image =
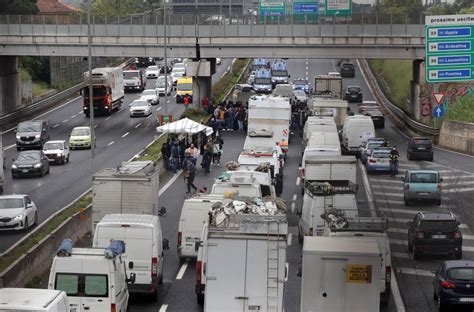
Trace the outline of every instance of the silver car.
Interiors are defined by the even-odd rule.
[[[139,117],[148,116],[152,114],[152,107],[150,103],[146,100],[142,99],[137,99],[139,100],[134,100],[130,105],[130,117]]]
[[[22,230],[27,231],[32,226],[37,224],[37,208],[35,204],[28,195],[5,195],[0,197],[0,230]]]

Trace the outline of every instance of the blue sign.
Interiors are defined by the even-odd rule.
[[[430,45],[430,51],[434,52],[437,51],[470,51],[471,49],[471,44],[469,41],[465,41],[459,42],[454,41],[452,42],[438,42],[434,44]]]
[[[471,77],[471,70],[469,69],[453,69],[449,70],[438,70],[438,77],[441,78],[464,78]]]
[[[442,28],[434,29],[434,32],[430,34],[430,37],[434,38],[439,37],[450,37],[448,38],[455,37],[470,37],[471,35],[471,31],[470,27],[463,27],[461,28]]]
[[[472,59],[471,55],[456,55],[454,56],[434,56],[430,57],[430,65],[462,65],[470,65],[472,60]]]
[[[445,110],[443,105],[436,105],[433,110],[433,116],[436,118],[442,118],[444,116]]]
[[[319,7],[318,3],[299,3],[295,2],[294,4],[293,2],[293,13],[296,14],[314,14],[318,13]]]

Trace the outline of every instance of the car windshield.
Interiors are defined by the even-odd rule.
[[[272,76],[286,77],[288,74],[289,73],[285,70],[272,70]]]
[[[269,84],[271,83],[271,79],[269,78],[256,78],[255,77],[254,82],[256,85],[263,84]]]
[[[178,73],[183,73],[185,72],[185,68],[173,68],[172,73],[176,73],[180,72]]]
[[[413,144],[416,145],[430,145],[431,143],[432,142],[428,139],[413,139]]]
[[[63,149],[63,144],[61,143],[45,143],[44,148],[44,150],[54,150]]]
[[[123,71],[123,78],[126,79],[138,79],[139,77],[139,73],[137,72],[129,72],[125,71],[124,73]]]
[[[90,130],[87,128],[81,128],[77,129],[73,129],[71,133],[71,136],[86,136],[90,135]]]
[[[182,72],[174,72],[170,74],[172,75],[171,76],[175,78],[182,77],[184,76],[184,73]]]
[[[437,183],[436,174],[434,173],[411,173],[410,180],[413,183]]]
[[[20,153],[17,160],[20,161],[35,161],[40,159],[40,154],[35,152],[22,152],[24,153]]]
[[[158,67],[156,66],[149,66],[147,69],[147,71],[158,71]]]
[[[192,89],[192,83],[181,83],[178,85],[178,89],[184,91],[191,91]]]
[[[156,91],[151,89],[143,91],[142,95],[147,96],[154,96],[156,95]]]
[[[448,274],[449,279],[456,280],[463,280],[467,281],[474,280],[474,268],[472,267],[462,267],[460,268],[452,268],[448,270]]]
[[[23,208],[24,206],[23,199],[17,198],[3,198],[1,199],[0,200],[0,209],[6,209],[19,208]]]
[[[350,69],[354,68],[354,65],[351,63],[343,63],[341,67],[348,69]]]
[[[376,147],[380,147],[383,143],[384,142],[370,142],[368,145],[368,149],[372,149]]]
[[[457,229],[457,222],[454,220],[424,220],[421,225],[421,226],[424,230],[431,231],[453,231]]]
[[[131,103],[131,106],[134,107],[140,107],[147,106],[147,103],[149,102],[145,101],[135,101]]]
[[[349,87],[348,90],[348,92],[358,92],[356,93],[360,92],[360,88],[358,87]]]
[[[296,90],[293,92],[295,96],[302,96],[306,97],[306,93],[304,91],[298,90]]]
[[[173,67],[174,68],[185,68],[185,64],[183,63],[175,63]]]
[[[385,152],[386,151],[382,152],[373,152],[373,153],[372,157],[375,158],[389,158],[389,151]]]
[[[17,132],[37,132],[41,131],[41,124],[39,123],[20,123],[17,128]]]

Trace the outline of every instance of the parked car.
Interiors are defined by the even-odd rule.
[[[71,133],[69,136],[69,146],[72,151],[72,149],[83,148],[87,148],[85,149],[91,148],[92,136],[91,132],[90,127],[86,126],[79,126],[81,127],[76,127],[72,129]]]
[[[293,80],[293,86],[294,90],[301,90],[305,92],[308,96],[310,89],[310,84],[308,79],[302,78],[298,78]]]
[[[43,151],[47,158],[48,158],[49,162],[58,162],[62,164],[69,161],[70,154],[70,150],[68,144],[65,140],[56,140],[52,141],[49,141],[44,144]]]
[[[146,72],[145,70],[145,75],[147,79],[157,78],[159,75],[159,70],[158,66],[155,65],[147,67]]]
[[[389,157],[391,149],[390,148],[376,147],[374,147],[370,155],[368,157],[366,163],[366,167],[367,173],[378,172],[382,171],[389,172],[390,172],[390,164]]]
[[[17,158],[12,160],[13,162],[11,169],[12,171],[12,177],[15,178],[23,176],[43,176],[49,173],[49,161],[45,154],[41,151],[23,151],[19,153]]]
[[[216,58],[216,65],[220,65],[221,63],[221,58]]]
[[[0,196],[0,230],[22,230],[27,231],[32,226],[37,224],[37,208],[35,204],[28,195],[20,194],[13,195],[6,195]]]
[[[404,197],[405,205],[408,206],[414,201],[434,201],[439,207],[441,204],[441,195],[443,178],[440,178],[439,171],[435,170],[407,170],[406,175],[402,179],[404,182]]]
[[[299,102],[303,104],[306,104],[308,100],[308,97],[306,93],[302,90],[294,90],[293,92],[295,99]]]
[[[361,87],[357,86],[347,86],[344,95],[344,99],[348,101],[349,102],[356,102],[361,103],[363,100],[363,96]]]
[[[445,254],[453,256],[457,259],[462,259],[462,235],[459,227],[459,223],[451,212],[418,212],[412,221],[408,221],[408,250],[412,253],[415,260],[419,259],[424,253],[441,254]]]
[[[424,159],[429,161],[433,161],[433,150],[431,140],[427,138],[423,137],[411,137],[408,143],[407,154],[407,160],[420,159]]]
[[[383,113],[381,112],[379,108],[372,108],[365,111],[364,115],[369,116],[370,116],[374,124],[374,128],[384,128],[385,126],[385,117]]]
[[[470,260],[465,260],[461,261],[457,260],[449,260],[442,263],[438,270],[431,272],[435,274],[433,281],[433,299],[438,301],[438,311],[452,311],[453,307],[450,306],[469,306],[471,309],[474,304],[474,282],[474,261]]]
[[[341,74],[338,72],[328,72],[327,76],[331,77],[340,78],[341,78]]]
[[[44,143],[50,139],[50,137],[48,121],[44,120],[36,120],[32,121],[28,121],[20,122],[17,127],[16,132],[16,146],[18,151],[23,149],[42,148]]]
[[[385,140],[384,138],[369,138],[366,142],[362,142],[362,143],[359,148],[359,153],[361,161],[364,165],[367,161],[367,157],[371,155],[373,149],[377,147],[381,147]]]
[[[146,100],[142,99],[138,99],[129,104],[130,108],[130,117],[135,117],[148,116],[152,114],[152,108],[151,103]]]
[[[159,104],[159,97],[158,93],[156,89],[147,89],[143,91],[141,95],[141,100],[145,100],[151,104],[151,105],[155,105]]]
[[[339,71],[342,78],[343,77],[347,77],[351,78],[355,77],[355,67],[353,63],[349,62],[344,62],[342,63],[341,63]]]

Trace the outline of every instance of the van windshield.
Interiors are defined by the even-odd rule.
[[[178,89],[184,91],[192,91],[192,83],[179,83],[178,85]]]
[[[124,73],[123,71],[123,78],[126,79],[139,79],[139,73],[137,72],[129,72],[125,71]]]
[[[86,274],[64,273],[56,273],[55,290],[61,290],[66,292],[67,296],[84,297],[108,297],[108,279],[107,275],[95,274]]]

